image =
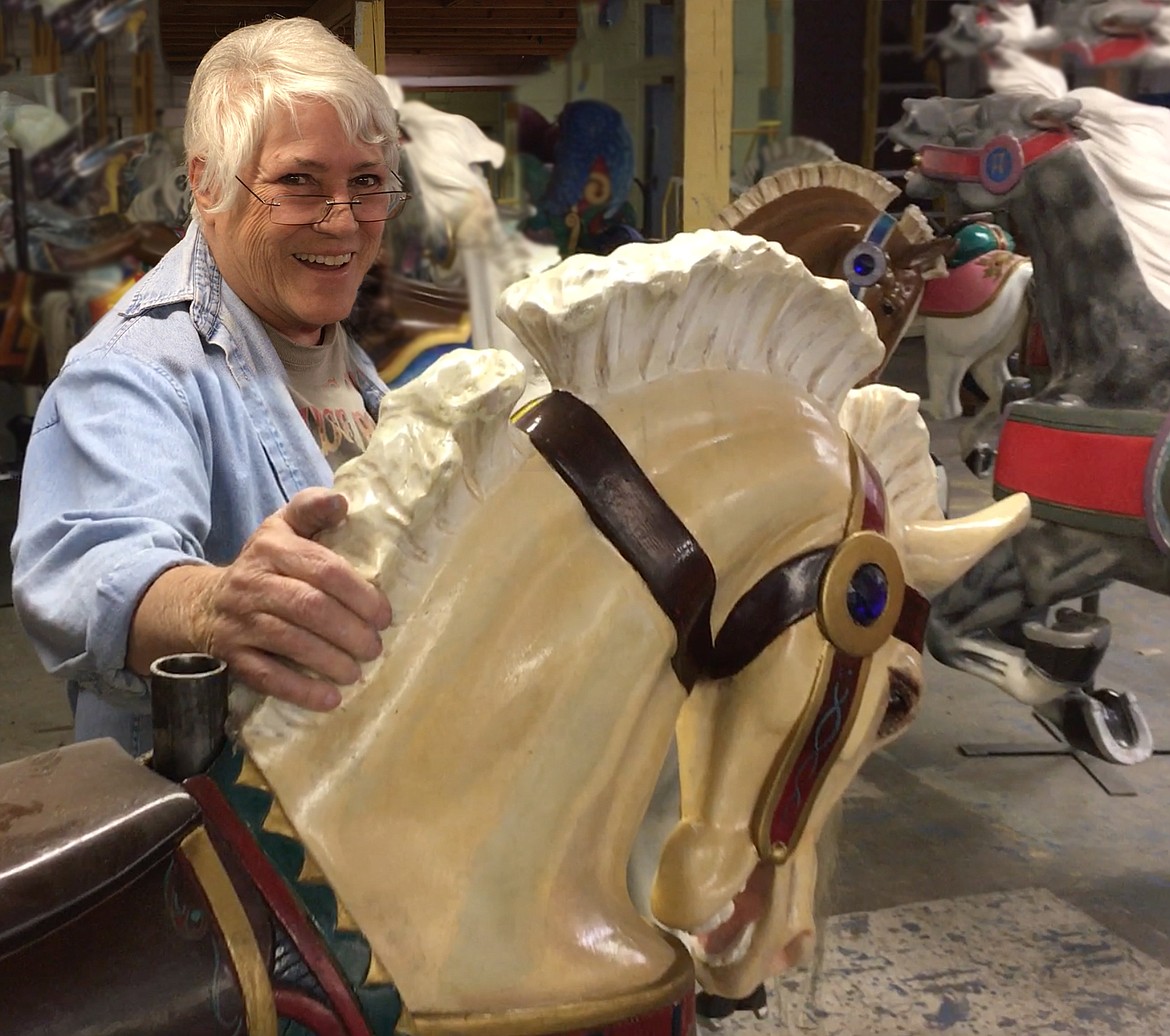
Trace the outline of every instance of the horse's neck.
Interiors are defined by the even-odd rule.
[[[1053,378],[1043,392],[1045,399],[1070,394],[1104,405],[1166,408],[1165,390],[1170,384],[1170,351],[1162,347],[1170,328],[1170,312],[1152,295],[1137,261],[1130,239],[1104,186],[1075,146],[1035,163],[1025,175],[1025,187],[1012,204],[1011,215],[1031,251],[1035,270],[1036,307],[1053,368]]]
[[[478,1033],[502,1032],[522,1018],[536,1019],[524,1031],[559,1031],[562,1008],[577,1029],[612,1014],[615,1001],[630,997],[631,1014],[669,1002],[690,979],[689,959],[637,914],[626,891],[625,865],[668,746],[683,695],[666,660],[658,674],[630,659],[632,680],[600,682],[545,665],[539,679],[516,678],[481,687],[459,657],[432,660],[446,678],[367,710],[357,698],[346,708],[355,714],[331,739],[349,746],[356,759],[331,776],[318,771],[302,780],[307,805],[286,810],[380,961],[395,980],[421,1031],[459,1032],[468,1018]],[[628,636],[669,643],[655,616],[653,630],[631,622]],[[579,652],[597,647],[578,631]],[[577,668],[595,675],[596,665]]]

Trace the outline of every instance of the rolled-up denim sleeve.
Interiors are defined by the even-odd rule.
[[[205,563],[204,548],[211,520],[210,492],[212,455],[206,413],[163,365],[106,354],[67,365],[38,408],[22,474],[18,524],[13,541],[13,595],[19,618],[47,670],[66,675],[113,674],[124,668],[130,624],[140,598],[161,572],[180,564]]]

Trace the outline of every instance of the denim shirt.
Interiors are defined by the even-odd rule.
[[[17,530],[12,542],[14,601],[21,621],[46,669],[70,678],[72,691],[92,690],[112,704],[149,712],[146,682],[125,668],[128,635],[134,611],[147,588],[163,572],[182,563],[229,564],[258,525],[304,487],[332,485],[331,468],[292,401],[282,365],[260,321],[223,280],[199,227],[195,226],[72,351],[37,409],[23,472]],[[385,388],[368,356],[350,339],[349,362],[358,388],[374,417]]]

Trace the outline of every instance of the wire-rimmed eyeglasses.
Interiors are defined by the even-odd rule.
[[[327,219],[334,206],[349,206],[355,221],[368,223],[385,222],[399,215],[412,196],[409,192],[395,190],[360,193],[351,196],[350,201],[340,201],[326,195],[312,194],[280,194],[269,200],[262,198],[246,183],[236,175],[237,181],[258,201],[267,207],[270,221],[276,224],[292,226],[314,225]]]

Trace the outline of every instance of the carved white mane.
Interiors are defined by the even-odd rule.
[[[926,429],[917,410],[917,397],[883,385],[849,391],[883,352],[867,308],[853,300],[843,281],[817,278],[777,244],[727,231],[702,231],[675,236],[668,246],[634,243],[605,256],[579,255],[506,291],[499,313],[546,370],[553,384],[592,403],[681,371],[740,370],[766,372],[794,383],[836,414],[886,479],[891,512],[901,521],[940,517]],[[384,397],[376,432],[365,454],[339,468],[334,485],[349,498],[349,516],[342,529],[322,537],[368,577],[391,592],[396,619],[383,638],[386,651],[418,605],[455,527],[532,452],[528,440],[504,419],[525,387],[522,368],[506,352],[461,350],[441,359],[416,379]],[[285,729],[319,724],[324,716],[272,698],[256,702],[240,694],[235,703],[259,738],[279,737]],[[346,697],[361,693],[365,678],[343,692]]]
[[[1083,103],[1076,121],[1088,136],[1079,145],[1091,167],[1104,184],[1130,240],[1137,261],[1152,294],[1164,306],[1170,308],[1170,250],[1166,246],[1170,232],[1170,110],[1136,102],[1099,88],[1086,86],[1067,95]]]

